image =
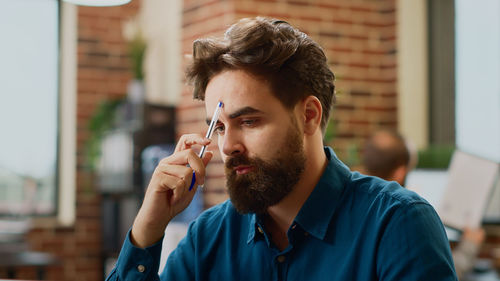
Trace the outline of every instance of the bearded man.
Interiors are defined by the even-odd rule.
[[[143,204],[126,239],[116,266],[107,280],[395,280],[456,280],[448,242],[443,226],[433,208],[416,194],[403,188],[399,184],[351,172],[336,156],[331,148],[323,146],[323,135],[334,100],[334,78],[321,47],[305,34],[283,21],[258,17],[253,19],[242,19],[227,30],[224,39],[203,39],[194,42],[192,63],[186,75],[194,86],[194,98],[205,101],[207,121],[220,101],[224,105],[215,128],[220,153],[224,162],[230,200],[207,210],[190,225],[187,235],[170,255],[161,276],[157,274],[164,230],[171,219],[189,205],[196,190],[190,190],[191,183],[203,184],[206,166],[214,154],[208,152],[200,159],[192,148],[210,144],[210,140],[196,134],[182,136],[173,155],[162,160],[156,169],[146,192]]]

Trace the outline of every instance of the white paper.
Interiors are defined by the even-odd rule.
[[[466,227],[476,228],[480,227],[484,213],[494,186],[498,176],[499,164],[492,161],[477,157],[460,151],[456,151],[453,156],[449,169],[449,179],[447,184],[441,201],[437,209],[440,216],[444,224],[453,228],[462,229]]]

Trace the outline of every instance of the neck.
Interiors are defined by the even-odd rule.
[[[272,233],[274,243],[279,247],[283,240],[286,239],[285,247],[288,243],[286,233],[303,205],[311,193],[321,177],[327,164],[327,160],[322,143],[319,145],[309,145],[309,150],[306,142],[304,154],[305,152],[307,158],[304,171],[299,181],[292,191],[284,198],[279,203],[268,208],[265,220],[266,229]]]

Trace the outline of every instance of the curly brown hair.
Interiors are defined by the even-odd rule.
[[[223,39],[198,39],[193,44],[193,61],[188,67],[186,75],[188,82],[194,86],[193,95],[195,99],[204,100],[206,87],[211,78],[225,70],[234,70],[241,69],[268,80],[273,93],[287,109],[292,109],[300,100],[310,95],[316,96],[320,101],[323,109],[321,127],[323,131],[326,127],[332,105],[335,101],[334,84],[334,75],[328,66],[326,57],[321,47],[304,33],[284,21],[260,17],[242,19],[233,25],[226,31]]]

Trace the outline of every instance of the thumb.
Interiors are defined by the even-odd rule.
[[[206,151],[204,155],[203,156],[202,160],[204,165],[206,166],[212,158],[213,156],[213,152],[211,151]]]

